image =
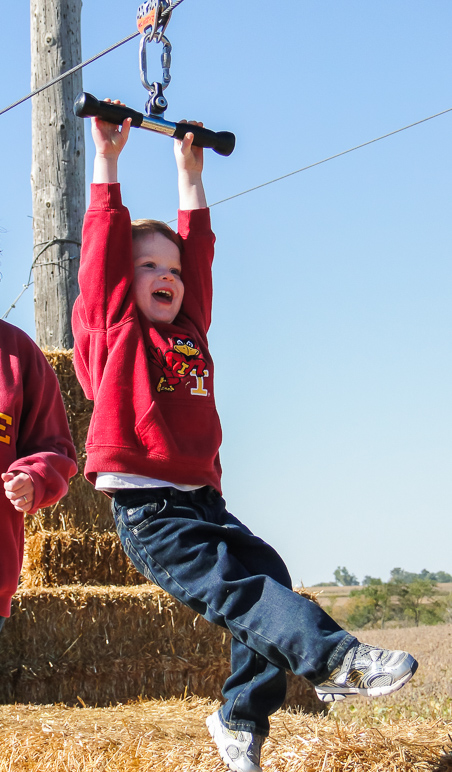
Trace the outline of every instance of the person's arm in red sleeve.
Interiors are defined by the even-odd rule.
[[[200,329],[207,333],[211,321],[212,289],[211,269],[214,253],[215,238],[211,230],[210,217],[202,180],[203,162],[203,149],[192,145],[194,137],[189,131],[182,140],[175,140],[174,149],[178,174],[179,205],[178,222],[178,231],[183,243],[182,266],[182,279],[184,283],[185,291],[182,310]],[[199,126],[204,124],[192,122]]]
[[[119,156],[126,144],[130,129],[130,119],[126,120],[122,126],[117,126],[92,117],[92,134],[96,150],[90,205],[86,214],[83,227],[81,261],[79,273],[80,298],[77,302],[78,321],[90,331],[102,331],[120,321],[131,312],[132,297],[129,291],[133,280],[132,243],[129,212],[122,204],[117,172]]]
[[[18,457],[2,476],[6,496],[17,510],[32,514],[38,509],[55,503],[67,493],[69,480],[77,471],[77,462],[76,453],[69,430],[67,418],[56,375],[40,350],[34,344],[23,359],[23,401],[21,421],[16,447]]]
[[[106,334],[108,329],[130,317],[134,312],[133,283],[132,237],[129,211],[123,206],[117,175],[118,158],[127,141],[131,121],[124,121],[123,128],[92,118],[92,133],[96,149],[90,205],[84,218],[80,267],[78,277],[80,293],[75,302],[72,317],[72,327],[75,341],[74,350],[74,364],[78,378],[88,399],[93,399],[98,387],[96,380],[103,371],[107,355],[107,345]]]

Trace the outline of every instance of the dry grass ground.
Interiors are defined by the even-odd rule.
[[[59,706],[43,708],[19,706],[0,708],[0,726],[2,737],[0,772],[53,772],[57,770],[68,772],[132,772],[170,772],[175,769],[181,772],[220,772],[225,768],[208,736],[204,722],[208,714],[219,704],[199,699],[180,701],[175,699],[164,702],[155,701],[100,709],[93,708],[79,709]],[[396,772],[410,772],[416,770],[444,772],[451,769],[443,753],[443,748],[449,741],[447,724],[443,722],[402,722],[371,727],[355,722],[347,725],[327,717],[313,717],[294,712],[279,711],[273,718],[271,737],[264,743],[262,764],[264,772]]]
[[[262,763],[265,772],[452,772],[452,758],[443,752],[451,747],[451,726],[452,626],[368,632],[360,636],[367,641],[385,646],[407,648],[420,659],[420,668],[412,683],[392,697],[372,701],[356,699],[339,704],[326,716],[314,716],[291,711],[279,711],[272,718],[271,737],[264,743]],[[206,699],[193,698],[185,700],[149,701],[104,708],[70,708],[61,705],[51,706],[0,706],[0,729],[1,735],[0,772],[152,772],[220,772],[225,769],[210,740],[204,723],[206,716],[219,705]]]
[[[373,716],[376,720],[397,721],[401,719],[416,720],[420,719],[433,721],[439,719],[452,722],[452,625],[440,625],[386,630],[360,631],[356,634],[363,642],[391,649],[401,649],[409,651],[419,661],[419,668],[411,682],[393,696],[380,698],[376,700],[356,699],[338,703],[334,710],[334,714],[343,721],[359,719],[369,724]]]

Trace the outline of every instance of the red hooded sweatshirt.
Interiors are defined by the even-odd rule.
[[[184,298],[180,312],[172,324],[149,322],[137,308],[132,284],[134,276],[131,227],[128,210],[122,205],[119,184],[91,185],[91,202],[84,221],[81,263],[79,275],[80,293],[74,306],[73,327],[75,342],[74,360],[77,374],[87,398],[94,399],[94,407],[86,444],[87,456],[85,475],[94,484],[98,472],[126,473],[190,485],[210,485],[220,490],[221,470],[218,451],[221,441],[221,430],[213,393],[213,363],[208,350],[207,335],[211,317],[212,289],[211,267],[214,241],[208,209],[179,212],[179,231],[183,244],[181,259]]]
[[[36,344],[21,329],[0,320],[0,472],[26,472],[34,483],[34,496],[33,509],[26,515],[33,514],[38,509],[55,503],[67,492],[69,479],[77,472],[76,455],[70,434],[65,410],[55,373]],[[24,516],[16,510],[5,495],[3,484],[0,478],[0,616],[10,616],[11,597],[16,591],[23,558],[24,534]]]

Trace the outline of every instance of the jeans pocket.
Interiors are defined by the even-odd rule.
[[[114,514],[115,520],[118,526],[118,520],[121,520],[123,527],[137,534],[143,529],[147,527],[166,512],[170,505],[167,500],[159,497],[142,504],[133,506],[133,504],[128,506],[125,504],[121,505],[115,504],[114,509]]]
[[[146,522],[152,521],[157,513],[159,506],[155,501],[141,506],[130,507],[122,506],[120,509],[122,519],[126,528],[134,530],[141,525]]]

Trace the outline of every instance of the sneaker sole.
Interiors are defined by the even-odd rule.
[[[385,686],[367,688],[352,687],[348,687],[341,689],[338,687],[326,687],[322,689],[315,687],[319,699],[324,702],[330,702],[343,700],[350,696],[358,695],[372,698],[387,695],[394,693],[400,689],[410,680],[417,670],[418,665],[417,661],[413,659],[413,663],[409,672],[395,683]]]

